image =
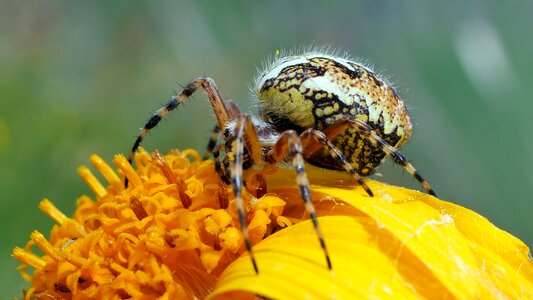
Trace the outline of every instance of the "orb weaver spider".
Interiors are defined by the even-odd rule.
[[[259,107],[260,119],[242,112],[234,102],[224,100],[213,79],[201,76],[187,84],[180,93],[153,114],[141,130],[132,148],[129,158],[130,163],[144,138],[166,115],[188,99],[196,91],[201,88],[206,91],[217,122],[207,149],[213,154],[216,170],[226,185],[232,185],[238,211],[238,216],[246,247],[256,273],[258,269],[252,248],[245,219],[242,194],[244,172],[250,169],[289,162],[294,168],[300,195],[309,214],[325,257],[328,268],[332,268],[330,257],[315,212],[305,168],[305,162],[327,169],[343,170],[349,173],[371,198],[374,194],[361,177],[372,173],[386,157],[390,157],[421,183],[429,194],[435,195],[430,186],[398,150],[411,137],[412,125],[406,108],[392,87],[369,69],[347,58],[328,53],[314,51],[298,55],[279,56],[263,70],[254,82],[253,90]],[[266,192],[265,180],[259,175],[259,181],[263,182],[262,191],[257,191],[258,197]],[[222,132],[224,143],[216,144]]]

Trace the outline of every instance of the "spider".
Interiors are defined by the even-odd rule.
[[[207,77],[200,77],[187,84],[184,89],[153,114],[141,130],[132,148],[129,158],[130,163],[144,138],[168,113],[187,100],[197,89],[205,89],[217,121],[207,150],[212,153],[218,175],[228,185],[232,185],[238,211],[238,217],[246,248],[256,273],[259,272],[252,248],[245,219],[242,194],[244,184],[243,177],[244,171],[285,163],[291,164],[295,171],[300,195],[310,216],[329,270],[333,267],[316,215],[305,168],[305,162],[327,169],[343,170],[349,173],[371,198],[374,194],[361,177],[372,173],[386,157],[390,157],[421,183],[429,194],[435,195],[429,184],[397,149],[406,143],[412,132],[412,125],[406,108],[392,87],[372,71],[346,57],[318,51],[312,51],[298,55],[277,56],[260,74],[254,82],[253,93],[259,107],[260,118],[242,112],[234,102],[224,100],[214,80]],[[262,175],[257,175],[262,186],[257,190],[258,197],[266,192],[266,184]],[[221,132],[224,143],[217,143]]]

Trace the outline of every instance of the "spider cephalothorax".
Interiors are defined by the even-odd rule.
[[[344,170],[353,176],[370,197],[374,195],[361,177],[369,174],[377,168],[383,159],[389,156],[417,179],[430,194],[435,194],[430,186],[397,150],[410,138],[412,125],[405,106],[391,86],[367,68],[349,59],[319,52],[311,52],[298,55],[278,57],[262,71],[254,84],[253,93],[259,105],[261,118],[256,118],[240,111],[234,102],[224,101],[214,81],[206,77],[197,78],[185,86],[182,92],[153,114],[141,131],[132,149],[130,162],[148,131],[154,127],[171,111],[187,99],[199,88],[203,88],[207,93],[217,121],[208,149],[215,161],[215,167],[224,182],[233,186],[241,226],[246,247],[251,257],[255,271],[258,272],[245,220],[242,196],[244,172],[254,166],[255,170],[281,163],[289,163],[294,167],[299,190],[314,225],[329,268],[332,264],[315,213],[305,169],[305,161],[323,168]],[[261,195],[266,192],[265,181],[260,172],[256,175],[260,184],[254,194]],[[224,143],[218,143],[221,131]]]

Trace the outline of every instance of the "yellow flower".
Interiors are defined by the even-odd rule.
[[[367,180],[376,196],[371,198],[342,173],[309,168],[313,197],[323,232],[330,252],[333,269],[328,270],[314,231],[295,186],[291,170],[281,169],[268,179],[269,194],[257,199],[248,193],[244,193],[247,221],[259,270],[256,275],[244,247],[231,188],[221,183],[211,161],[202,161],[194,150],[174,151],[163,157],[157,153],[150,154],[142,150],[136,157],[137,171],[120,154],[113,161],[119,170],[119,176],[99,156],[93,155],[90,160],[108,183],[107,188],[85,167],[79,167],[79,173],[97,197],[82,196],[78,199],[76,212],[71,218],[64,215],[48,200],[43,200],[39,207],[56,222],[48,239],[35,230],[25,248],[15,248],[12,255],[22,263],[20,269],[22,276],[32,283],[24,298],[125,299],[189,299],[204,298],[217,299],[254,298],[254,294],[273,299],[441,298],[474,299],[533,299],[533,264],[527,246],[515,237],[497,228],[481,216],[467,209],[412,190],[385,185],[375,181]],[[129,179],[129,188],[123,189],[123,175]],[[35,245],[44,253],[40,255],[31,251]],[[28,265],[34,268],[33,273],[27,271]]]

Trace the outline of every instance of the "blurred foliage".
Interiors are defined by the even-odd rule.
[[[531,36],[533,1],[507,3],[492,1],[412,1],[405,5],[395,1],[170,1],[123,1],[3,1],[0,15],[0,222],[2,226],[0,252],[0,295],[18,295],[24,285],[15,268],[18,263],[9,257],[12,246],[24,244],[33,228],[47,233],[53,223],[37,209],[37,203],[47,196],[63,211],[72,212],[77,196],[90,192],[76,175],[76,166],[89,163],[89,154],[97,153],[109,160],[115,153],[128,152],[138,131],[153,111],[183,85],[197,76],[207,75],[216,79],[224,97],[235,99],[243,108],[252,110],[248,88],[258,66],[277,49],[312,44],[329,44],[375,65],[375,69],[389,77],[407,104],[415,121],[415,133],[403,152],[432,184],[440,197],[470,207],[532,246],[533,234],[530,223],[533,209],[529,188],[533,185],[533,126],[531,93],[533,40]],[[150,135],[144,145],[147,149],[204,148],[214,120],[204,95],[197,94]],[[395,165],[388,163],[380,169],[383,182],[419,188],[416,182]]]

